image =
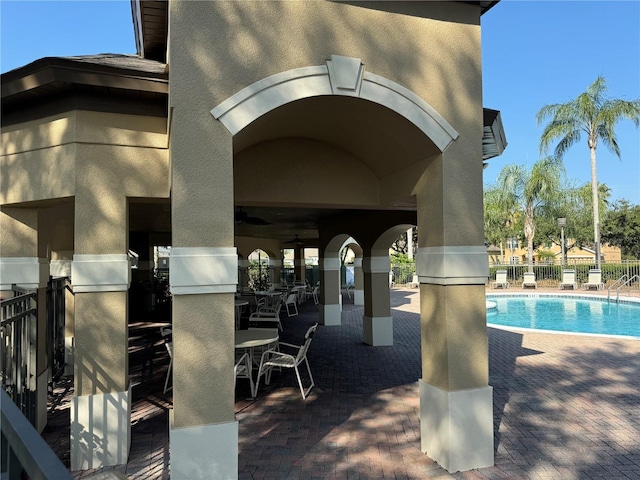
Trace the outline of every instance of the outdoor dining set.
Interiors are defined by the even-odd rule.
[[[262,376],[265,384],[269,385],[273,370],[294,369],[303,400],[315,385],[307,357],[307,352],[317,328],[317,323],[309,327],[301,344],[297,345],[281,341],[280,334],[284,331],[280,316],[284,310],[289,318],[299,315],[298,306],[311,298],[318,305],[318,285],[311,289],[308,285],[300,284],[277,290],[255,291],[244,288],[237,291],[235,303],[235,363],[234,367],[235,379],[248,379],[252,398],[256,398]],[[170,359],[164,386],[164,393],[171,389],[170,379],[172,374],[173,356],[172,328],[163,326],[160,330]],[[305,386],[299,368],[304,363],[306,367],[309,385]]]

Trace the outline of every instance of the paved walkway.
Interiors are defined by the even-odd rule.
[[[240,427],[239,472],[240,480],[303,479],[528,479],[640,479],[640,341],[608,338],[489,329],[490,383],[494,389],[495,467],[451,474],[420,452],[418,379],[421,373],[420,358],[419,301],[417,290],[393,289],[394,347],[372,347],[362,344],[362,307],[344,304],[342,327],[319,327],[308,354],[317,386],[306,401],[302,400],[293,374],[274,374],[271,385],[261,389],[257,400],[245,400],[249,390],[239,379],[236,412]],[[131,479],[169,479],[168,411],[172,396],[161,394],[167,360],[159,358],[154,368],[136,369],[131,374],[135,378],[131,453],[128,465],[112,468]],[[50,423],[43,435],[68,465],[68,400],[70,389],[59,388],[51,406]],[[297,344],[308,326],[317,320],[317,309],[307,302],[298,317],[283,320],[286,337]],[[95,472],[75,472],[75,478],[86,478]]]

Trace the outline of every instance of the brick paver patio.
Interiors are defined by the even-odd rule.
[[[245,380],[238,380],[236,414],[239,424],[239,476],[241,480],[300,479],[487,479],[640,479],[640,340],[515,331],[489,328],[490,382],[494,389],[495,467],[451,474],[420,452],[418,379],[421,373],[420,358],[419,302],[417,290],[393,289],[394,347],[372,347],[362,344],[362,309],[345,302],[342,327],[319,327],[308,354],[317,384],[306,401],[301,398],[293,372],[275,373],[270,386],[261,386],[257,400],[250,400]],[[162,395],[167,359],[157,356],[154,369],[132,365],[132,376],[135,380],[131,453],[128,465],[99,470],[116,470],[131,479],[169,479],[168,410],[171,406],[171,395]],[[50,421],[43,436],[68,465],[69,453],[69,386],[61,385],[51,403]],[[307,327],[317,320],[317,310],[310,301],[301,307],[301,315],[290,319],[283,315],[284,341],[299,343]],[[86,478],[98,471],[75,472],[75,478]]]

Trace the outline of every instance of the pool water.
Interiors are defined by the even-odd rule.
[[[545,330],[640,337],[640,303],[623,303],[609,302],[605,299],[592,299],[559,297],[525,296],[521,297],[513,296],[487,296],[488,300],[496,303],[496,308],[487,308],[487,323],[505,326]]]

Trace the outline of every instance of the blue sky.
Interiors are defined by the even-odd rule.
[[[501,110],[508,146],[503,155],[490,161],[484,173],[485,184],[495,181],[502,167],[508,164],[531,165],[540,158],[538,146],[542,126],[536,125],[535,114],[545,104],[565,102],[581,94],[600,74],[607,78],[610,96],[629,100],[640,98],[640,0],[614,1],[535,1],[503,0],[482,17],[484,107]],[[52,1],[0,0],[1,28],[0,69],[3,73],[42,57],[104,53],[136,53],[129,0],[95,1]],[[601,145],[598,149],[598,180],[610,186],[613,200],[623,198],[640,205],[640,131],[629,121],[618,124],[617,133],[622,155],[621,161]],[[581,144],[574,145],[565,158],[565,164],[569,178],[583,184],[590,181],[589,152],[584,138]]]

